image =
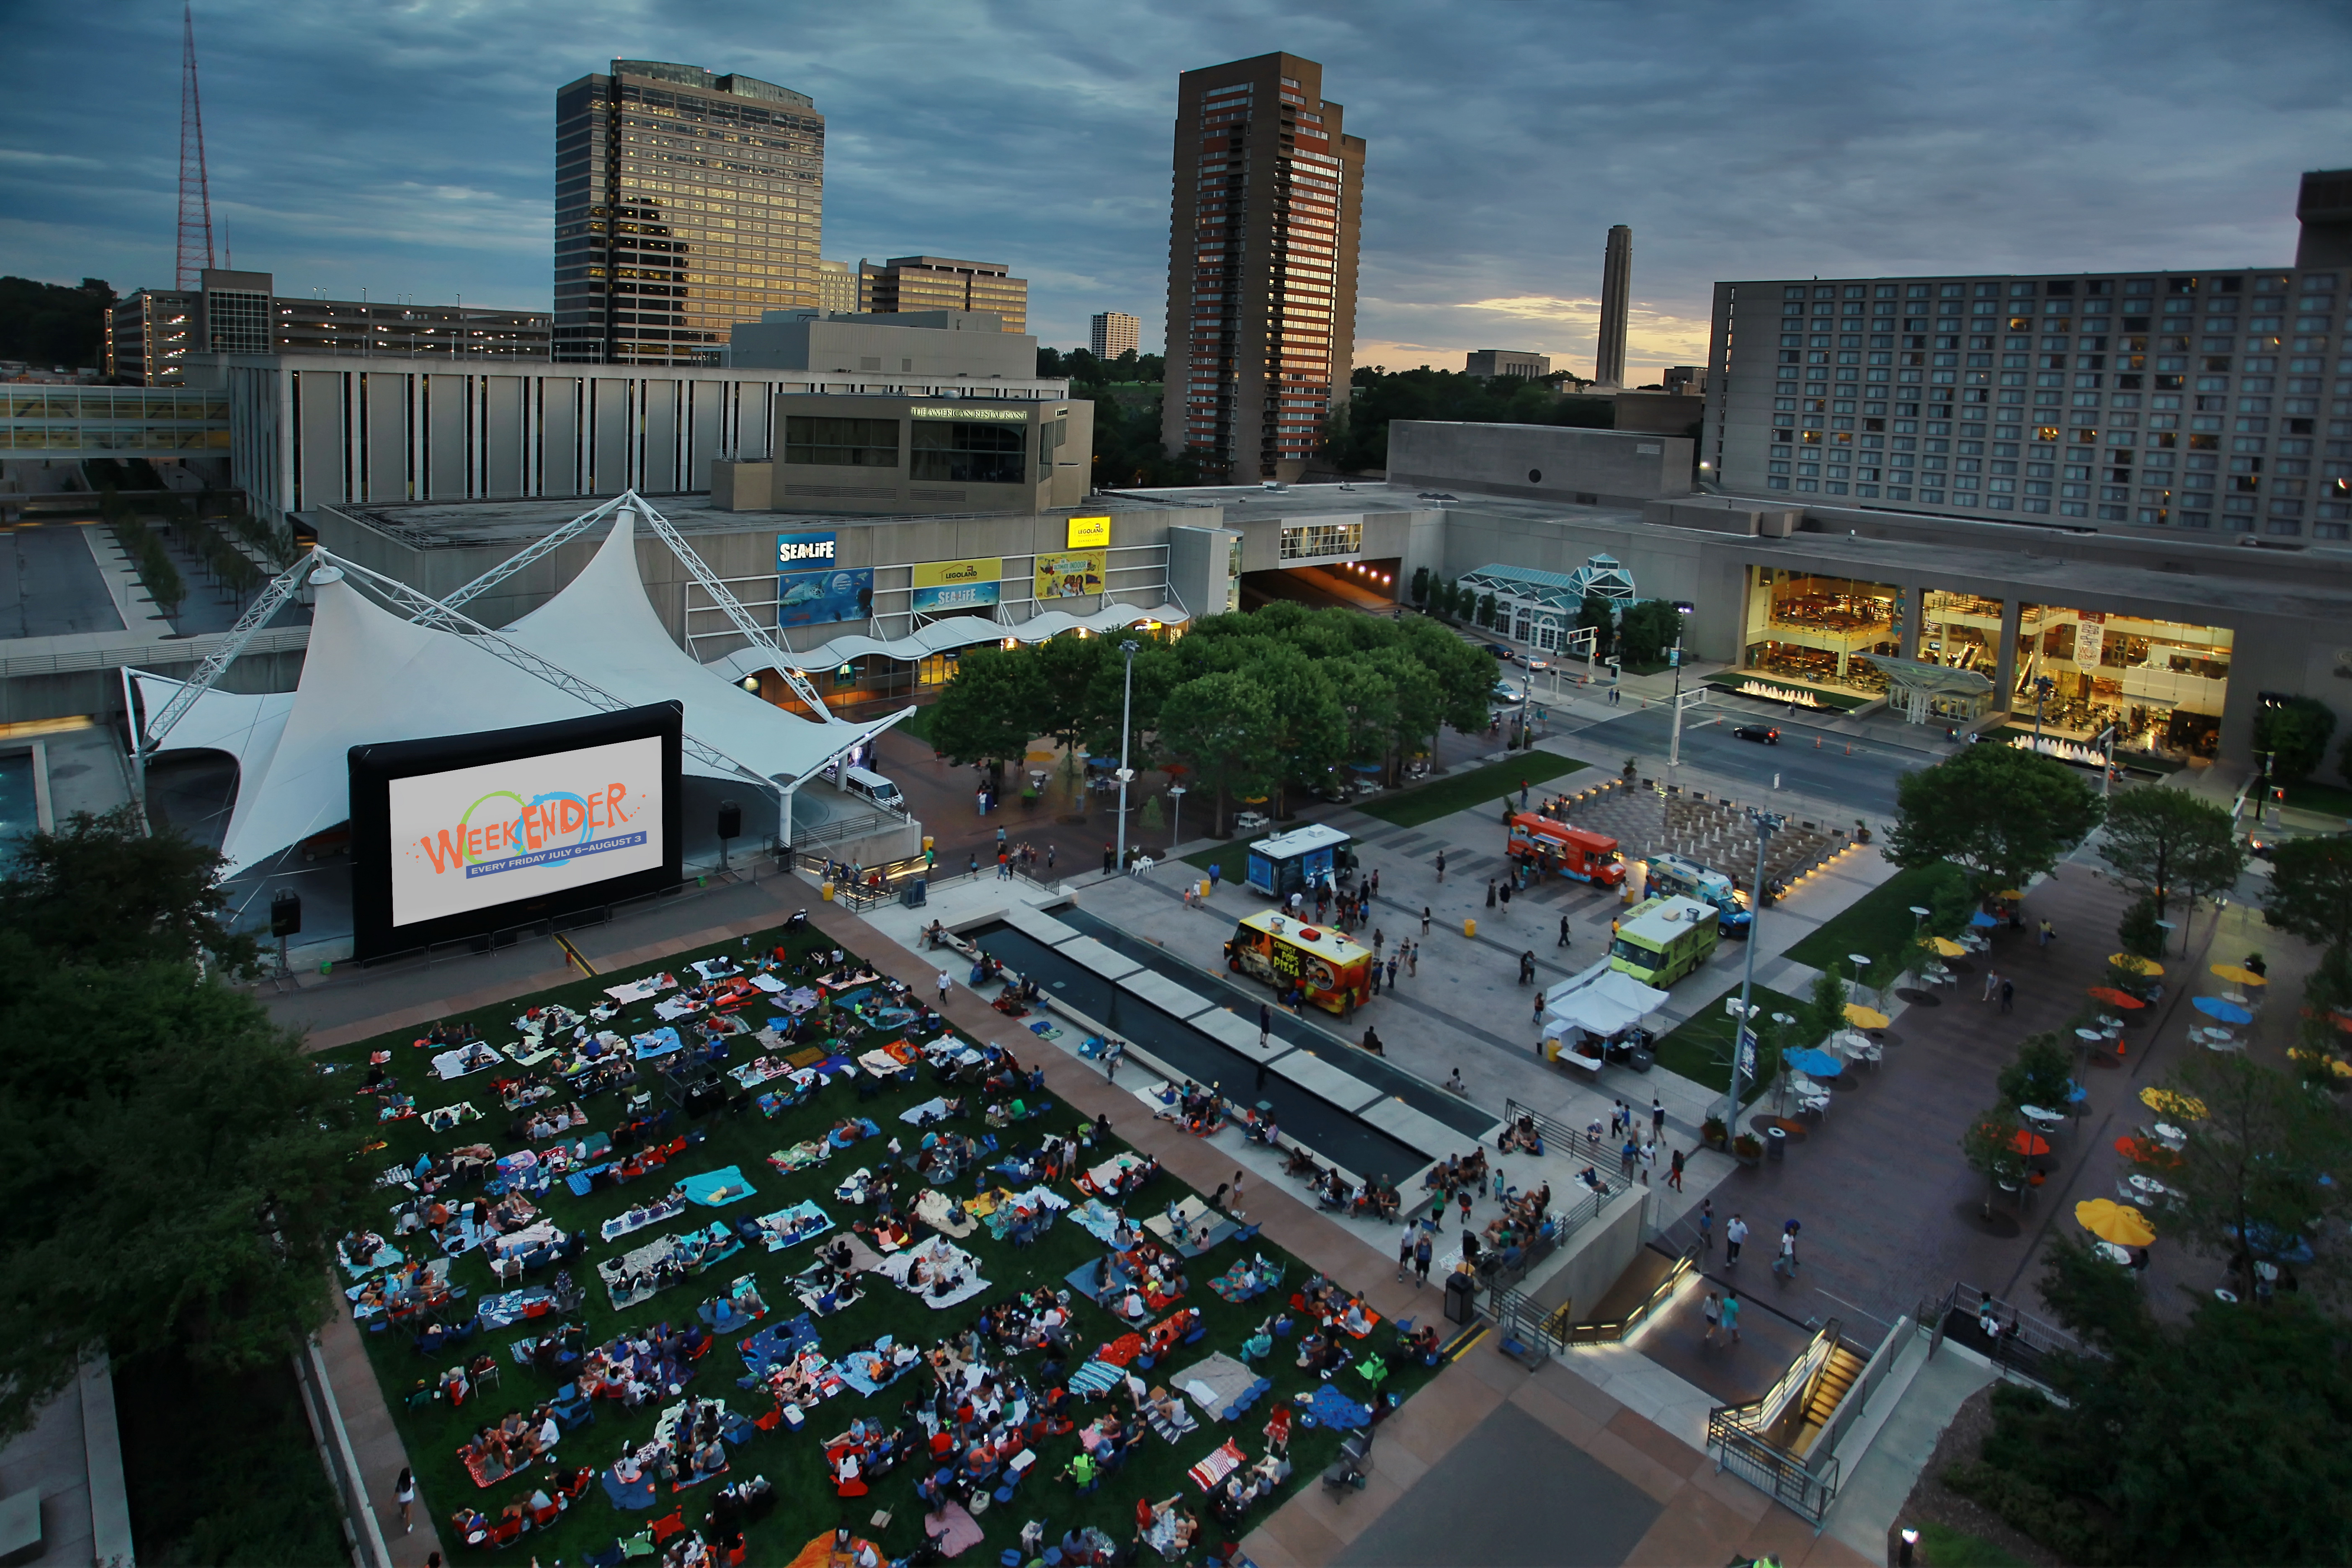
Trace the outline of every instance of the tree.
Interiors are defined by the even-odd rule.
[[[1818,1047],[1847,1024],[1845,1011],[1851,993],[1847,984],[1832,971],[1826,969],[1818,973],[1790,1032],[1792,1037],[1806,1047]]]
[[[1613,426],[1614,406],[1608,399],[1567,397],[1517,377],[1478,378],[1463,373],[1433,371],[1426,367],[1391,374],[1381,367],[1358,366],[1351,376],[1351,397],[1326,427],[1323,455],[1328,462],[1348,473],[1387,468],[1390,423],[1396,419],[1567,426],[1605,429]]]
[[[2153,898],[2144,897],[2131,903],[2119,922],[2117,935],[2122,951],[2137,956],[2153,960],[2163,956],[2167,938]]]
[[[2176,1195],[2159,1222],[2163,1234],[2198,1252],[2230,1260],[2232,1269],[2247,1274],[2250,1258],[2293,1250],[2306,1236],[2316,1236],[2346,1211],[2345,1187],[2330,1174],[2352,1163],[2352,1134],[2324,1095],[2290,1076],[2237,1053],[2200,1053],[2189,1058],[2166,1085],[2176,1094],[2200,1102],[2203,1111],[2179,1152],[2159,1154],[2149,1168]],[[2345,1265],[2339,1249],[2323,1248],[2306,1270],[2339,1282]]]
[[[1271,714],[1272,693],[1240,671],[1218,671],[1187,682],[1172,690],[1161,710],[1160,737],[1165,747],[1189,760],[1201,782],[1216,792],[1214,833],[1224,837],[1227,795],[1266,787],[1278,773],[1280,762]]]
[[[58,365],[72,369],[100,366],[108,312],[115,293],[105,280],[84,277],[77,288],[7,275],[0,278],[0,358],[26,360],[41,370]]]
[[[1496,625],[1498,600],[1492,591],[1482,594],[1477,599],[1475,608],[1475,620],[1479,627],[1492,629]]]
[[[219,882],[224,858],[171,828],[144,833],[136,808],[127,805],[99,816],[78,811],[57,832],[34,834],[22,840],[14,869],[0,889],[0,927],[11,929],[52,960],[105,966],[159,959],[193,963],[207,954],[233,977],[253,973],[258,947],[251,934],[233,934],[226,924],[231,900]]]
[[[1416,568],[1409,584],[1409,597],[1414,605],[1425,605],[1429,597],[1431,575],[1426,565]]]
[[[2128,790],[2109,804],[2099,853],[2125,882],[2153,901],[2156,919],[2162,920],[2173,898],[2183,898],[2192,905],[2197,898],[2234,886],[2246,865],[2247,852],[2225,808],[2177,789],[2153,784]]]
[[[2352,934],[2352,838],[2330,837],[2290,838],[2279,842],[2273,853],[2271,888],[2263,904],[2266,923],[2322,947],[2344,942]]]
[[[1345,759],[1352,763],[1385,755],[1388,740],[1396,723],[1397,704],[1393,687],[1368,658],[1360,655],[1327,662],[1332,693],[1344,721]]]
[[[1969,1168],[1988,1180],[1984,1214],[1990,1219],[1996,1192],[2002,1188],[2020,1192],[2028,1166],[2020,1143],[2026,1131],[2012,1102],[2005,1100],[1974,1117],[1959,1142]]]
[[[1041,733],[1035,664],[1026,650],[982,647],[963,653],[955,673],[931,710],[929,732],[934,750],[958,764],[1003,766],[1024,759],[1032,739]]]
[[[1680,615],[1670,601],[1656,598],[1639,601],[1625,609],[1616,627],[1620,656],[1627,666],[1646,666],[1661,662],[1675,645],[1682,633]]]
[[[2005,1103],[2016,1107],[2030,1105],[2049,1110],[2064,1107],[2073,1081],[2073,1053],[2056,1034],[2043,1033],[2028,1037],[2020,1046],[2011,1062],[1999,1075],[1998,1087]]]
[[[1949,858],[1969,870],[1979,898],[1997,889],[2023,886],[2032,876],[2048,870],[2100,820],[2102,804],[2096,792],[2063,763],[2010,746],[1985,744],[1963,748],[1941,764],[1904,774],[1898,784],[1899,819],[1886,844],[1886,858],[1906,869]]]
[[[2309,696],[2297,696],[2257,707],[2252,746],[2256,754],[2272,758],[2267,775],[2283,783],[2300,782],[2320,765],[2337,721],[2328,705]]]
[[[1066,634],[1032,646],[1030,652],[1035,668],[1035,711],[1039,732],[1052,736],[1074,763],[1076,747],[1085,736],[1102,723],[1117,726],[1119,713],[1115,704],[1107,713],[1099,704],[1096,679],[1106,668],[1123,664],[1113,640]]]
[[[1268,695],[1267,713],[1276,754],[1285,761],[1277,783],[1276,816],[1287,816],[1287,789],[1296,784],[1320,780],[1330,767],[1345,759],[1346,722],[1322,664],[1291,644],[1270,642],[1255,651],[1242,673]]]

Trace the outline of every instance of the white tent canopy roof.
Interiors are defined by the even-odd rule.
[[[310,644],[296,692],[259,697],[207,689],[161,742],[158,752],[211,748],[230,752],[240,763],[238,793],[222,848],[231,875],[350,818],[347,753],[352,746],[502,730],[588,715],[600,710],[496,654],[480,638],[415,624],[371,601],[340,573],[314,584],[315,607]],[[774,780],[805,777],[887,723],[818,723],[786,712],[706,670],[677,647],[652,611],[638,574],[629,510],[623,507],[604,544],[574,583],[500,635],[631,707],[674,700],[685,703],[685,731]],[[184,683],[134,673],[146,713],[157,713]],[[688,753],[687,770],[709,776],[741,777]]]
[[[1570,1029],[1581,1029],[1600,1037],[1612,1036],[1637,1023],[1668,1000],[1668,993],[1636,981],[1633,976],[1610,967],[1606,961],[1549,989],[1545,994],[1546,1013],[1542,1026],[1547,1035],[1559,1035]]]
[[[880,655],[910,663],[946,651],[1012,638],[1024,643],[1037,643],[1077,628],[1101,634],[1145,621],[1181,622],[1188,617],[1181,605],[1166,603],[1151,610],[1123,605],[1108,605],[1084,616],[1059,610],[1046,611],[1013,625],[980,616],[954,616],[930,621],[906,637],[886,640],[861,632],[840,636],[813,648],[793,651],[788,657],[793,668],[824,670],[865,655]],[[733,680],[779,665],[778,657],[765,648],[747,646],[705,667]]]

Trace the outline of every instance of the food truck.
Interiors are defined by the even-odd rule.
[[[1662,853],[1650,857],[1645,862],[1645,890],[1656,894],[1676,894],[1706,902],[1717,911],[1718,934],[1746,939],[1753,921],[1745,899],[1731,878],[1676,854]]]
[[[1355,864],[1351,835],[1325,825],[1316,824],[1253,842],[1248,847],[1245,884],[1279,900],[1297,891],[1310,897],[1328,879],[1336,884],[1342,872],[1352,871]]]
[[[1675,894],[1644,900],[1619,921],[1611,950],[1611,966],[1651,986],[1663,989],[1698,968],[1713,952],[1718,942],[1717,910],[1710,904]]]
[[[1306,1002],[1347,1018],[1356,1005],[1370,1001],[1371,952],[1335,930],[1304,923],[1277,911],[1268,910],[1243,918],[1223,949],[1230,970],[1264,981],[1286,996],[1294,984],[1299,987]]]
[[[1521,813],[1510,817],[1506,854],[1540,872],[1554,873],[1601,886],[1617,886],[1626,876],[1617,839],[1532,813]]]

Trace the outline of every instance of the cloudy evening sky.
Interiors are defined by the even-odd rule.
[[[1163,321],[1171,123],[1177,70],[1282,48],[1317,59],[1369,151],[1357,362],[1457,368],[1468,348],[1534,348],[1589,374],[1604,231],[1621,221],[1635,230],[1633,368],[1698,360],[1716,278],[2257,265],[2291,260],[2297,174],[2352,163],[2352,6],[2268,0],[2052,4],[1255,3],[1217,0],[199,0],[196,16],[215,219],[240,265],[274,271],[281,292],[548,307],[555,89],[620,57],[665,58],[756,75],[811,93],[829,122],[824,254],[843,260],[919,251],[1005,261],[1032,282],[1032,329],[1046,343],[1081,344],[1091,311],[1130,310],[1157,348]],[[0,105],[0,270],[63,281],[102,276],[121,290],[172,283],[181,13],[151,0],[62,6],[0,0],[12,69]]]

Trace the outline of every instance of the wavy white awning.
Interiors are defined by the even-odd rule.
[[[1047,611],[1013,625],[978,616],[950,616],[929,622],[906,637],[886,640],[863,633],[843,635],[810,649],[793,651],[787,656],[794,668],[821,670],[834,668],[864,655],[880,655],[910,663],[945,651],[1009,639],[1034,644],[1077,628],[1101,634],[1147,621],[1176,624],[1188,618],[1182,606],[1165,602],[1154,609],[1113,604],[1083,616],[1058,610]],[[702,667],[735,679],[778,665],[778,658],[764,648],[744,647]]]

